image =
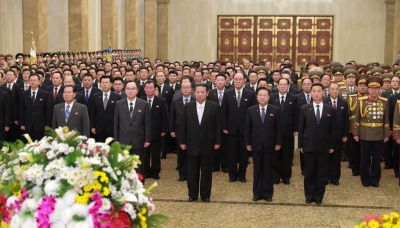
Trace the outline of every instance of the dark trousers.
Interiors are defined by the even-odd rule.
[[[304,182],[304,186],[305,198],[308,200],[314,200],[318,201],[322,200],[324,196],[327,179],[329,158],[329,152],[322,153],[313,151],[314,152],[304,152],[305,170]]]
[[[132,148],[130,152],[130,154],[138,155],[140,160],[141,161],[145,161],[146,157],[145,159],[145,148],[134,149]],[[145,172],[145,171],[143,163],[141,164],[139,164],[137,170],[136,168],[136,172],[141,174],[142,176],[143,174],[143,179],[142,183],[144,184],[145,174],[144,176]]]
[[[254,197],[259,197],[272,198],[273,194],[273,153],[279,153],[281,152],[270,151],[266,151],[263,146],[262,151],[253,151],[253,157],[254,171],[253,178],[254,176],[253,185],[253,193]]]
[[[381,171],[380,162],[383,144],[383,141],[373,141],[361,140],[361,170],[360,175],[362,184],[379,184],[381,177]]]
[[[44,136],[44,132],[30,131],[26,131],[27,135],[28,133],[29,135],[33,141],[38,140],[38,141],[42,139]]]
[[[394,137],[390,136],[388,141],[385,143],[384,144],[384,155],[385,165],[392,166],[393,166],[394,163],[393,158],[393,138]]]
[[[213,166],[213,170],[228,169],[228,135],[223,133],[221,133],[221,144],[219,149],[217,150],[215,150],[214,157]]]
[[[350,134],[350,138],[352,146],[351,161],[350,165],[351,165],[352,172],[355,174],[360,174],[360,170],[361,154],[360,142],[355,141],[353,138],[353,134]]]
[[[161,156],[160,158],[161,152],[161,139],[157,139],[159,140],[152,140],[150,146],[145,149],[145,158],[144,162],[145,168],[145,175],[148,177],[158,176],[161,170]]]
[[[399,172],[399,144],[398,145],[394,139],[393,141],[393,167],[395,175],[398,176]]]
[[[246,175],[246,172],[248,164],[248,158],[249,156],[245,146],[245,141],[244,137],[240,133],[238,129],[235,135],[228,135],[228,145],[229,153],[228,157],[229,165],[229,179],[245,179]],[[237,165],[237,164],[239,161],[239,169]]]
[[[328,176],[328,180],[331,182],[338,182],[340,178],[341,174],[341,157],[342,145],[342,140],[336,139],[335,147],[334,148],[334,152],[333,152],[329,154],[329,163]]]
[[[177,146],[177,166],[179,174],[179,178],[187,179],[187,157],[186,150],[182,150],[179,143],[178,144],[179,140],[180,139],[176,138]]]
[[[212,180],[212,156],[200,156],[202,155],[195,156],[187,155],[187,168],[188,166],[187,179],[188,193],[189,197],[193,199],[197,199],[199,194],[200,189],[200,197],[203,199],[209,199],[211,194]]]
[[[292,137],[284,137],[283,136],[282,141],[283,139],[281,149],[279,152],[273,153],[274,161],[273,163],[274,167],[274,181],[280,181],[281,178],[283,182],[284,181],[288,181],[291,179],[292,171],[292,166],[294,151],[294,136],[290,136]]]
[[[19,125],[17,125],[13,122],[14,123],[10,123],[10,127],[8,132],[6,140],[10,142],[14,142],[18,139],[21,139],[22,137],[22,130],[21,130]]]
[[[341,142],[342,144],[342,158],[346,158],[348,161],[350,166],[351,158],[351,140],[349,139],[345,142]]]
[[[6,136],[4,128],[2,129],[0,129],[0,142],[3,143],[1,142],[6,141],[5,134]]]
[[[95,136],[96,142],[105,142],[108,137],[112,137],[113,139],[113,134],[107,134],[104,130],[100,133],[98,133],[96,132]]]
[[[301,172],[305,172],[305,165],[304,154],[300,152],[300,160]]]

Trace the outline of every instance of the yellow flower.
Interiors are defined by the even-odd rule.
[[[110,191],[108,187],[104,187],[103,190],[103,192],[104,196],[108,196],[110,193]]]
[[[23,169],[26,170],[30,167],[26,164],[24,166],[23,164]]]
[[[390,216],[386,214],[382,216],[381,219],[381,220],[385,222],[388,221],[389,221],[390,217]]]
[[[107,176],[103,176],[100,178],[100,182],[106,183],[106,185],[109,181],[108,177]]]
[[[87,185],[83,187],[83,190],[86,192],[90,192],[92,190],[92,186],[91,185]]]
[[[1,221],[0,227],[3,228],[9,228],[9,224],[3,221]]]
[[[370,220],[368,224],[368,227],[371,228],[379,228],[379,223],[375,220]]]
[[[146,214],[147,210],[144,206],[141,210],[141,212],[144,216]]]

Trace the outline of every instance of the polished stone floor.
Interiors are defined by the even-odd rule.
[[[306,205],[303,190],[303,177],[300,172],[298,152],[295,152],[293,174],[290,185],[279,184],[274,186],[273,202],[260,201],[252,202],[252,175],[253,167],[251,158],[247,176],[247,183],[236,182],[228,183],[228,175],[220,171],[213,173],[213,184],[211,198],[211,203],[197,202],[188,202],[188,198],[186,182],[177,182],[178,174],[175,169],[176,163],[176,154],[168,154],[167,159],[162,160],[162,167],[161,178],[158,182],[158,187],[152,191],[150,195],[156,204],[156,212],[169,216],[169,223],[164,227],[303,227],[352,227],[363,220],[365,214],[382,214],[393,211],[400,212],[400,189],[398,180],[394,176],[393,170],[382,170],[382,178],[379,188],[370,187],[366,188],[361,185],[360,178],[351,176],[351,170],[347,168],[347,162],[342,162],[342,174],[339,187],[331,184],[327,186],[325,197],[321,205],[312,204]],[[146,186],[150,185],[155,179],[146,179]]]

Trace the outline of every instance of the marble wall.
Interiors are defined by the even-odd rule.
[[[23,26],[21,14],[22,10],[22,0],[15,0],[11,1],[7,0],[0,0],[0,22],[1,26],[0,39],[0,53],[5,54],[12,54],[14,55],[19,52],[23,52],[23,38],[22,34],[23,30]]]
[[[372,61],[383,62],[384,55],[385,15],[385,0],[288,0],[289,4],[285,5],[281,10],[275,5],[273,0],[180,0],[170,0],[169,9],[168,33],[169,59],[174,60],[195,60],[212,61],[217,58],[217,15],[300,15],[305,16],[309,15],[320,16],[328,15],[334,17],[333,59],[337,61],[344,62],[352,59],[364,63]]]
[[[48,51],[52,52],[59,51],[69,51],[69,31],[68,26],[69,22],[68,9],[68,1],[62,0],[47,0],[48,18]]]

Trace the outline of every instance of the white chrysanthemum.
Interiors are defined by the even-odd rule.
[[[62,216],[60,219],[63,224],[67,224],[71,221],[74,214],[73,213],[72,209],[68,207],[64,209]]]
[[[9,227],[12,228],[18,228],[22,227],[21,220],[21,219],[20,215],[16,214],[12,217]]]
[[[56,203],[54,207],[54,211],[51,215],[50,213],[50,220],[52,224],[54,224],[60,221],[66,207],[65,200],[64,202],[63,198],[56,198]],[[59,227],[54,225],[53,225],[53,227]]]
[[[111,207],[111,203],[109,199],[105,198],[102,198],[102,206],[99,210],[100,213],[103,213],[109,211]]]
[[[77,215],[86,217],[89,213],[89,206],[85,204],[73,204],[71,207],[71,209],[74,215]]]
[[[23,217],[25,218],[21,219],[21,226],[19,227],[35,227],[37,226],[36,223],[35,219],[32,217]]]
[[[78,221],[72,221],[68,224],[67,224],[66,228],[91,228],[93,227],[92,223],[94,222],[89,223],[85,220],[86,221],[82,221],[76,222]]]
[[[69,145],[64,143],[59,143],[57,146],[58,152],[61,153],[66,153],[68,151]]]
[[[54,180],[51,180],[47,182],[44,188],[45,194],[51,196],[56,196],[58,195],[57,191],[58,191],[60,187],[60,183],[58,181]]]
[[[75,148],[73,147],[69,147],[68,149],[68,153],[71,153],[75,151]]]
[[[68,190],[64,195],[62,199],[64,200],[66,207],[68,207],[72,206],[75,202],[75,197],[76,197],[78,193],[76,191],[72,190]]]
[[[29,198],[25,200],[23,204],[24,204],[28,211],[29,210],[36,210],[39,204],[39,200],[37,200],[34,198]]]
[[[17,202],[15,201],[19,201],[19,198],[17,196],[13,195],[11,196],[7,199],[6,206],[9,207],[14,204]]]
[[[31,197],[37,198],[41,198],[43,196],[43,192],[41,187],[37,185],[36,186],[32,188],[30,192],[32,195]]]
[[[47,152],[46,155],[49,160],[51,160],[55,158],[56,156],[55,152],[52,150],[51,150]]]

